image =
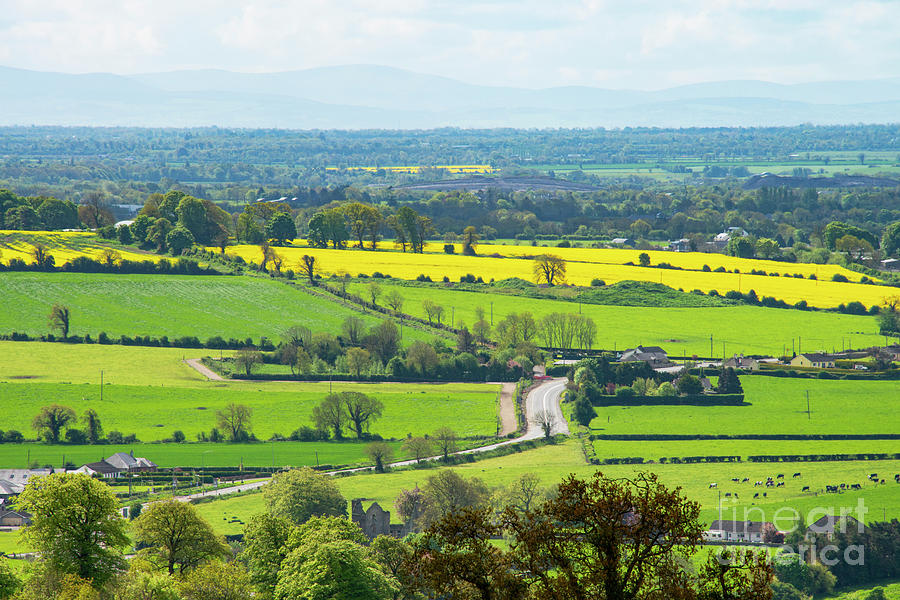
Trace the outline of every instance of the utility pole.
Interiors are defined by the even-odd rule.
[[[713,351],[714,353],[713,346],[713,334],[710,334],[710,353],[709,355],[711,360],[713,357]],[[723,362],[724,360],[724,355],[723,357]]]
[[[103,398],[103,382],[104,374],[102,370],[101,369],[100,376],[100,401],[102,404]]]
[[[491,301],[490,304],[490,321],[492,328],[494,324],[493,319],[493,301]]]
[[[809,401],[809,390],[806,390],[807,409],[808,419],[809,420],[811,420],[810,399]]]

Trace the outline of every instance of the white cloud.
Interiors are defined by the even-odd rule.
[[[342,64],[384,64],[484,83],[541,87],[576,84],[650,89],[708,80],[762,78],[781,82],[897,76],[900,52],[893,26],[900,18],[900,2],[869,0],[674,0],[663,4],[653,0],[521,0],[272,0],[251,2],[203,0],[0,0],[0,63],[15,67],[73,72],[108,71],[123,73],[200,67],[261,71],[285,70]]]

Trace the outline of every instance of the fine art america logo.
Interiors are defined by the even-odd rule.
[[[863,498],[858,498],[856,507],[814,507],[804,514],[792,507],[781,507],[772,514],[772,519],[767,521],[765,511],[758,507],[733,508],[729,511],[720,505],[718,518],[704,535],[706,542],[722,542],[726,544],[748,544],[763,543],[781,551],[768,554],[770,562],[777,556],[779,561],[794,560],[799,562],[820,563],[828,568],[842,562],[852,567],[865,564],[865,544],[835,544],[836,535],[864,534],[865,530],[865,516],[868,511]],[[723,564],[730,563],[734,558],[724,549],[717,559]],[[776,524],[792,524],[782,529],[775,528]]]

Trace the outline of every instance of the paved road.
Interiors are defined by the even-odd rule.
[[[452,454],[471,454],[485,452],[519,442],[541,438],[544,434],[542,427],[535,417],[542,410],[554,415],[553,435],[569,435],[569,430],[560,406],[560,398],[567,381],[566,377],[546,381],[532,389],[526,398],[525,406],[528,423],[525,433],[517,438],[505,440],[485,446],[455,452]],[[224,495],[259,488],[266,484],[269,480],[262,480],[235,486],[221,488],[217,490],[176,497],[181,501],[188,501],[195,498]],[[361,467],[328,472],[324,474],[351,473],[371,470],[375,467]],[[388,467],[400,467],[415,464],[416,460],[405,460],[389,463]],[[440,460],[440,455],[421,459],[427,461]]]

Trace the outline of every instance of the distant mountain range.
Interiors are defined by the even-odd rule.
[[[273,73],[242,73],[218,70],[190,70],[125,76],[105,73],[65,74],[0,67],[0,125],[70,125],[179,127],[196,126],[319,129],[410,129],[452,126],[470,128],[621,127],[754,126],[815,124],[892,123],[900,121],[900,78],[862,81],[839,81],[786,85],[751,80],[702,83],[654,91],[615,90],[575,86],[538,89],[472,85],[452,79],[381,66],[355,65]]]

